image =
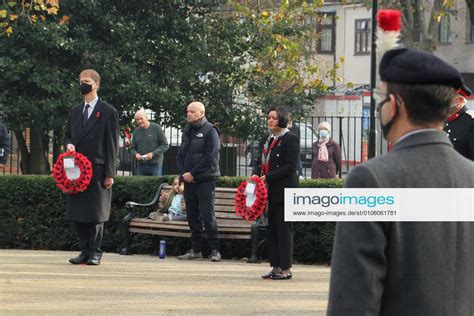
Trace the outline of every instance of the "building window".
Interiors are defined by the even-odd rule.
[[[355,20],[355,55],[365,55],[370,54],[371,36],[370,19],[361,19],[359,20]]]
[[[439,28],[439,42],[445,44],[449,44],[451,41],[451,33],[450,26],[451,14],[447,13],[441,17]]]
[[[473,43],[474,43],[474,22],[471,22],[470,27],[470,42]]]
[[[321,16],[318,20],[317,32],[319,36],[319,39],[317,47],[317,51],[323,54],[325,53],[330,54],[334,53],[335,49],[335,26],[336,28],[335,21],[335,13],[326,13]]]

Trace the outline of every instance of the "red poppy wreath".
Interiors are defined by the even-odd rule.
[[[69,194],[73,194],[85,191],[90,183],[92,176],[92,165],[88,158],[82,154],[72,151],[67,151],[59,156],[53,168],[53,177],[56,183],[58,188],[65,193]],[[74,159],[74,166],[79,169],[80,173],[77,178],[75,177],[70,178],[67,173],[65,169],[64,162],[64,158],[69,159]]]
[[[265,182],[257,176],[253,176],[250,180],[243,181],[237,189],[237,192],[235,196],[235,209],[237,216],[242,217],[242,219],[249,221],[253,221],[259,217],[263,213],[264,209],[265,211],[268,194]],[[249,205],[247,197],[247,185],[251,183],[255,184],[255,198],[252,204]],[[250,203],[253,199],[248,199]]]

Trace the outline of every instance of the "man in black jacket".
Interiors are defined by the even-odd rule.
[[[7,162],[10,151],[10,142],[9,138],[8,131],[4,124],[0,120],[0,168],[4,168]]]
[[[220,145],[219,138],[220,133],[217,127],[207,121],[205,114],[205,106],[200,102],[191,102],[187,108],[187,117],[188,123],[183,130],[182,141],[177,157],[177,163],[180,176],[180,182],[184,181],[184,195],[186,206],[187,217],[191,232],[192,249],[184,255],[177,257],[181,260],[203,259],[201,251],[202,245],[202,227],[204,226],[209,239],[209,243],[211,250],[211,261],[216,262],[221,261],[221,255],[219,251],[219,240],[214,208],[214,203],[216,180],[220,174],[219,167],[219,149]]]

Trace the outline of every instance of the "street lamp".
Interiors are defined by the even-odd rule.
[[[371,47],[371,73],[370,77],[371,95],[370,109],[369,132],[368,155],[369,159],[375,156],[376,136],[375,129],[375,110],[376,106],[374,97],[373,96],[373,92],[376,87],[377,56],[376,55],[376,36],[377,22],[376,18],[378,7],[378,0],[372,0],[372,19],[371,40],[372,38]]]

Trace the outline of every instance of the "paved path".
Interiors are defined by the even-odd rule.
[[[171,256],[161,260],[156,257],[140,255],[124,256],[108,253],[104,254],[102,266],[72,265],[67,262],[69,258],[75,256],[77,252],[17,250],[0,250],[0,315],[192,315],[325,315],[327,300],[330,268],[324,266],[304,265],[295,265],[292,270],[294,276],[293,280],[278,281],[260,279],[260,275],[269,269],[267,264],[248,264],[244,262],[225,260],[219,263],[204,261],[182,262]]]

